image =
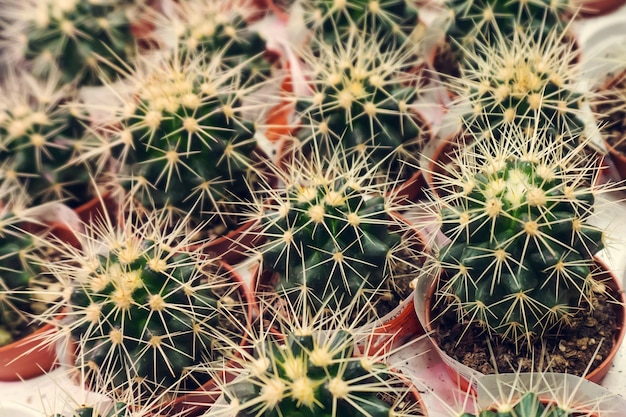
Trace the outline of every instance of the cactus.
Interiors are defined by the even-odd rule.
[[[303,289],[312,294],[310,300],[315,309],[323,307],[332,311],[356,301],[357,310],[401,294],[412,291],[395,282],[401,271],[409,270],[411,275],[420,264],[416,252],[421,242],[415,234],[411,234],[403,220],[394,213],[401,205],[394,192],[376,183],[376,173],[364,169],[366,161],[362,158],[343,158],[338,150],[333,159],[325,160],[316,153],[311,160],[298,154],[279,179],[284,186],[268,191],[269,199],[256,203],[250,216],[259,223],[259,235],[264,241],[256,250],[261,254],[264,268],[273,271],[279,276],[274,289],[288,297],[300,297]]]
[[[248,317],[247,295],[242,292],[242,284],[234,278],[229,267],[195,250],[186,249],[192,242],[185,235],[188,229],[184,223],[164,231],[164,213],[138,218],[127,207],[124,222],[118,226],[109,219],[98,224],[85,224],[86,233],[82,236],[83,248],[62,247],[63,258],[59,263],[42,262],[65,286],[64,298],[57,307],[71,311],[62,323],[64,329],[58,337],[70,336],[77,346],[75,363],[90,384],[109,383],[108,390],[125,389],[136,383],[151,401],[155,394],[166,392],[174,395],[182,391],[195,389],[205,381],[190,370],[201,361],[219,361],[224,353],[219,340],[227,336],[237,340],[230,344],[237,344]]]
[[[423,412],[418,399],[410,397],[410,391],[399,375],[383,363],[378,361],[376,356],[358,355],[353,332],[343,329],[334,329],[326,331],[301,329],[287,334],[284,338],[269,338],[255,345],[255,357],[247,356],[242,363],[241,377],[225,387],[225,396],[234,412],[227,414],[239,417],[264,416],[313,416],[322,417],[355,416],[359,417],[422,416]]]
[[[52,76],[43,84],[26,75],[18,76],[12,75],[7,78],[1,92],[5,101],[0,113],[0,161],[2,173],[0,179],[5,187],[21,189],[28,196],[34,206],[47,201],[62,201],[72,207],[77,206],[90,199],[93,194],[93,165],[79,162],[79,154],[94,141],[87,131],[79,111],[73,108],[71,103],[72,91],[65,86],[58,86],[58,77]]]
[[[115,65],[131,62],[137,52],[136,40],[131,32],[131,19],[136,7],[134,2],[126,0],[109,0],[105,1],[73,0],[68,1],[52,0],[12,0],[11,5],[13,11],[7,31],[20,40],[23,49],[22,54],[32,65],[34,73],[44,77],[53,70],[60,70],[65,83],[75,82],[79,85],[101,85],[101,77],[113,80],[117,75]]]
[[[0,346],[4,346],[17,341],[36,330],[37,326],[33,326],[34,319],[53,306],[58,289],[58,284],[44,273],[37,260],[42,254],[40,240],[22,229],[27,223],[34,224],[38,223],[33,209],[25,208],[18,195],[14,195],[3,190],[2,197],[3,206],[0,210],[0,257],[1,261],[0,274]]]
[[[248,182],[256,182],[255,175],[259,173],[252,163],[256,153],[255,123],[243,118],[243,112],[250,108],[242,104],[243,97],[254,89],[240,84],[238,77],[240,67],[224,70],[218,57],[205,64],[206,55],[181,53],[165,59],[157,64],[151,63],[131,76],[136,83],[120,117],[119,129],[112,133],[111,139],[103,138],[109,144],[94,151],[107,159],[110,151],[121,163],[117,181],[147,208],[170,209],[180,213],[179,218],[189,215],[196,224],[202,221],[202,215],[217,215],[212,223],[216,230],[225,230],[237,224],[237,219],[227,215],[236,211],[231,204],[240,198],[245,200],[248,193]]]
[[[426,121],[421,115],[415,102],[427,94],[426,82],[420,73],[409,72],[408,68],[416,68],[420,61],[403,52],[394,51],[380,52],[380,46],[365,36],[352,36],[343,44],[333,46],[320,44],[318,51],[305,53],[304,60],[312,72],[309,76],[311,92],[306,96],[297,97],[296,109],[300,125],[297,135],[298,140],[310,151],[315,148],[330,155],[339,143],[346,152],[357,152],[369,156],[369,167],[375,167],[393,180],[404,180],[411,176],[420,163],[421,151],[430,137]]]
[[[535,40],[530,32],[517,32],[509,37],[500,36],[491,43],[476,42],[478,51],[468,51],[465,56],[465,65],[461,71],[460,77],[451,81],[452,89],[456,91],[462,99],[468,101],[472,110],[465,114],[466,128],[477,133],[484,133],[488,135],[490,131],[501,129],[508,125],[517,125],[525,129],[550,130],[552,136],[557,140],[571,141],[571,137],[579,137],[585,133],[584,108],[591,94],[580,92],[577,84],[576,71],[577,58],[571,44],[562,43],[560,31],[550,30],[543,39]]]
[[[518,399],[512,404],[506,404],[496,410],[481,410],[478,414],[466,413],[461,414],[460,417],[569,417],[585,415],[579,412],[560,408],[557,404],[552,403],[544,404],[534,392],[528,392]]]
[[[494,0],[448,0],[446,3],[451,21],[446,33],[446,37],[455,51],[460,52],[465,49],[471,50],[476,40],[483,38],[487,43],[499,34],[511,34],[522,29],[530,29],[539,37],[556,27],[562,33],[567,27],[567,20],[572,11],[573,7],[568,0],[541,0],[530,2],[523,0],[500,1]]]
[[[203,51],[210,60],[217,53],[228,67],[238,67],[242,73],[241,78],[242,82],[251,85],[264,81],[270,77],[272,64],[266,51],[266,40],[259,32],[251,28],[248,22],[252,17],[255,7],[250,0],[238,0],[234,2],[226,2],[218,0],[205,0],[190,2],[182,2],[178,7],[177,13],[180,17],[174,21],[180,41],[187,49]]]
[[[394,49],[404,46],[411,41],[416,39],[416,32],[419,25],[419,12],[415,2],[404,0],[316,0],[300,2],[305,12],[304,17],[307,26],[313,30],[318,39],[329,45],[338,45],[342,39],[355,31],[361,31],[369,35],[378,41],[383,41],[386,46],[385,50]]]
[[[607,188],[593,184],[599,169],[594,157],[584,152],[585,140],[572,151],[538,131],[531,137],[518,130],[508,129],[495,134],[492,141],[477,141],[472,148],[465,149],[441,172],[435,174],[434,205],[429,212],[438,218],[442,232],[449,241],[436,254],[441,271],[436,304],[456,311],[460,322],[478,323],[492,336],[497,335],[520,346],[526,343],[529,347],[536,338],[566,329],[571,316],[594,298],[597,292],[607,292],[605,286],[596,280],[593,255],[605,246],[603,231],[589,224],[596,197]]]

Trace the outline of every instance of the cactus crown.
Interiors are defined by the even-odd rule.
[[[18,76],[13,75],[8,77],[0,92],[4,98],[3,106],[0,110],[0,144],[1,182],[7,187],[20,189],[36,205],[47,201],[62,200],[72,207],[86,201],[92,193],[92,167],[88,164],[79,162],[78,155],[92,142],[77,112],[68,101],[71,97],[71,93],[66,86],[58,86],[58,78],[52,76],[43,84],[26,75]]]
[[[255,123],[245,119],[243,113],[251,108],[243,104],[243,98],[253,89],[241,84],[239,66],[224,71],[218,54],[207,63],[205,54],[181,53],[168,58],[158,64],[150,63],[145,69],[141,68],[130,77],[134,82],[133,94],[129,97],[119,116],[118,130],[113,133],[108,145],[94,152],[107,159],[110,151],[122,162],[117,181],[147,208],[166,209],[179,213],[179,218],[191,213],[191,219],[197,223],[204,213],[221,215],[212,224],[216,227],[230,227],[237,222],[226,215],[234,211],[229,204],[237,198],[246,198],[248,181],[254,183],[258,171],[253,165],[257,143],[255,137]]]
[[[563,41],[561,32],[552,29],[539,39],[534,39],[531,31],[516,32],[510,37],[499,35],[491,43],[477,42],[475,50],[467,51],[460,77],[452,81],[452,87],[464,100],[468,100],[472,110],[464,116],[468,129],[488,135],[491,131],[499,129],[506,125],[517,125],[527,129],[549,129],[555,138],[564,137],[568,138],[582,135],[585,127],[582,116],[585,97],[578,89],[575,73],[577,57],[572,44]]]
[[[266,57],[266,41],[259,32],[251,28],[248,22],[256,6],[249,0],[240,0],[229,2],[217,0],[205,0],[198,2],[183,2],[178,7],[177,13],[180,17],[175,22],[179,38],[184,46],[192,50],[201,50],[209,57],[216,54],[220,55],[225,65],[232,67],[238,67],[242,73],[241,78],[244,83],[254,84],[269,78],[271,71],[271,63]]]
[[[303,52],[304,60],[310,70],[310,94],[297,98],[296,109],[301,122],[297,137],[307,150],[313,148],[330,155],[339,144],[348,153],[356,152],[368,156],[370,167],[377,166],[381,172],[394,179],[407,179],[411,174],[409,165],[418,166],[422,149],[429,138],[427,124],[418,111],[416,101],[427,94],[426,82],[420,72],[408,71],[419,66],[420,61],[410,53],[390,50],[380,53],[380,45],[363,34],[348,37],[345,43],[334,45],[319,44],[317,52],[307,51]]]
[[[404,46],[409,41],[415,38],[418,25],[419,12],[414,2],[402,0],[315,0],[313,1],[300,1],[305,11],[304,19],[308,27],[314,31],[317,38],[330,45],[336,45],[345,37],[356,31],[367,33],[369,37],[373,35],[378,41],[383,41],[387,46],[386,50]]]
[[[85,224],[82,249],[64,247],[62,262],[43,263],[65,286],[65,296],[59,307],[71,311],[63,322],[66,332],[60,332],[62,337],[69,333],[77,345],[76,367],[85,367],[86,379],[92,384],[108,383],[111,389],[127,389],[133,382],[142,385],[142,393],[177,392],[196,388],[205,381],[191,373],[190,369],[202,360],[217,361],[224,355],[220,342],[224,337],[232,337],[234,346],[241,340],[241,329],[247,319],[247,300],[242,291],[241,283],[234,279],[229,267],[199,252],[187,249],[191,243],[188,237],[180,238],[187,230],[184,224],[164,232],[164,213],[138,219],[130,212],[122,225],[116,226],[109,220],[96,224]]]
[[[476,40],[483,39],[488,43],[492,41],[501,34],[511,34],[521,30],[529,30],[538,38],[543,38],[546,32],[556,28],[562,33],[567,26],[567,17],[573,10],[568,0],[539,0],[535,1],[519,0],[502,1],[496,0],[447,0],[451,21],[446,33],[450,46],[457,57],[457,62],[463,62],[464,51],[473,51]]]
[[[136,6],[133,1],[121,0],[100,1],[76,0],[28,0],[26,1],[12,1],[11,7],[15,10],[11,18],[13,27],[7,28],[21,41],[23,57],[32,62],[34,73],[44,76],[54,70],[60,70],[64,82],[76,82],[80,85],[100,85],[101,75],[111,79],[117,75],[111,63],[129,63],[137,53],[136,41],[131,32],[131,16]]]
[[[347,330],[334,330],[326,339],[319,334],[303,334],[291,333],[286,336],[284,341],[269,340],[255,352],[258,356],[245,365],[251,373],[227,390],[231,403],[240,410],[236,415],[240,417],[259,416],[292,415],[333,417],[346,415],[362,417],[417,416],[423,415],[413,403],[412,413],[400,409],[408,394],[406,386],[398,386],[399,379],[385,364],[372,362],[371,358],[356,356],[353,336]]]
[[[280,278],[275,286],[278,291],[298,298],[303,288],[311,294],[312,303],[319,307],[323,305],[332,310],[357,300],[358,309],[374,304],[394,292],[411,291],[407,288],[396,288],[396,278],[404,266],[412,271],[420,266],[414,251],[420,243],[416,235],[408,234],[405,223],[395,214],[395,208],[400,206],[393,192],[382,185],[376,184],[376,173],[372,170],[363,169],[366,162],[363,158],[346,158],[337,154],[329,161],[318,155],[311,160],[297,155],[285,172],[277,172],[283,186],[269,191],[268,200],[256,202],[252,215],[260,224],[259,234],[265,241],[257,249],[262,255],[263,267],[276,272]]]
[[[437,194],[432,212],[439,219],[441,230],[449,241],[439,249],[437,256],[442,273],[436,301],[456,310],[461,320],[477,322],[493,334],[497,334],[520,345],[552,330],[567,326],[569,318],[598,292],[606,291],[603,284],[595,280],[594,254],[604,246],[603,231],[589,224],[595,199],[605,188],[593,185],[599,169],[594,158],[585,156],[584,143],[570,152],[561,144],[555,143],[538,131],[530,138],[517,129],[504,130],[492,141],[479,141],[456,156],[453,162],[436,175]]]

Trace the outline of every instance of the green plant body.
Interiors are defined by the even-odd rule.
[[[165,392],[176,393],[195,389],[205,381],[191,370],[203,361],[218,361],[224,353],[217,338],[232,337],[231,343],[237,344],[248,315],[240,283],[226,266],[200,252],[187,250],[191,238],[179,236],[187,231],[184,224],[174,230],[162,231],[164,220],[151,217],[147,220],[126,220],[122,226],[91,226],[83,238],[83,249],[66,248],[61,261],[46,266],[70,291],[58,308],[73,311],[63,322],[77,347],[75,364],[87,375],[86,379],[91,386],[107,385],[110,389],[125,389],[138,384],[143,387],[142,393],[149,396]]]
[[[86,405],[80,406],[76,408],[72,411],[71,417],[129,417],[135,414],[133,412],[127,404],[120,402],[115,402],[106,413],[102,414],[95,408],[92,406]],[[51,417],[67,417],[66,415],[58,413],[48,416]]]
[[[469,102],[470,111],[464,114],[465,128],[486,135],[493,131],[516,125],[524,129],[549,131],[555,140],[571,141],[572,137],[580,137],[585,131],[584,113],[583,108],[589,101],[589,95],[579,91],[576,78],[577,58],[571,44],[563,43],[560,32],[551,29],[541,40],[535,40],[527,31],[513,34],[509,37],[500,37],[490,44],[479,42],[478,52],[467,52],[460,77],[451,82],[452,89]]]
[[[56,69],[60,70],[64,82],[75,82],[79,85],[101,85],[101,77],[115,81],[118,75],[115,66],[123,65],[132,61],[137,52],[136,40],[131,31],[131,16],[134,3],[126,0],[95,1],[81,0],[64,1],[54,0],[27,2],[31,7],[23,11],[23,34],[26,38],[23,52],[26,59],[33,62],[33,71],[44,76]]]
[[[371,417],[386,417],[400,415],[423,415],[414,407],[411,413],[401,413],[398,399],[406,395],[406,386],[398,388],[394,383],[398,382],[397,377],[385,364],[372,361],[369,357],[357,356],[353,335],[347,330],[333,330],[326,341],[316,334],[290,333],[283,340],[268,340],[257,349],[258,357],[244,366],[249,367],[250,374],[238,380],[227,392],[227,399],[239,409],[236,417],[267,416],[335,417],[342,416]],[[391,390],[395,390],[392,401],[385,401],[382,396]]]
[[[2,173],[0,179],[5,187],[20,189],[31,200],[31,204],[36,205],[49,201],[62,201],[70,206],[78,206],[93,197],[93,167],[90,163],[79,161],[79,156],[92,140],[78,111],[72,108],[67,90],[63,88],[51,92],[49,86],[42,86],[25,78],[8,78],[13,82],[18,84],[6,85],[4,89],[7,104],[0,111],[0,161]]]
[[[563,34],[568,24],[567,20],[572,8],[568,0],[540,0],[536,1],[514,0],[509,1],[491,0],[450,0],[446,2],[450,21],[445,36],[447,46],[452,54],[457,65],[463,65],[466,52],[481,53],[479,49],[475,48],[476,42],[482,42],[487,43],[494,42],[501,36],[507,37],[519,31],[527,31],[536,39],[544,38],[547,32],[554,29]]]
[[[578,412],[570,411],[560,408],[556,403],[550,403],[546,404],[542,402],[536,394],[532,392],[527,392],[513,404],[507,404],[503,407],[499,407],[495,410],[481,410],[478,414],[466,413],[460,415],[460,417],[567,417],[580,415]]]
[[[405,71],[409,68],[417,66],[418,61],[405,54],[392,51],[379,52],[379,45],[367,38],[350,38],[345,44],[329,46],[321,45],[317,53],[305,54],[305,62],[310,69],[310,93],[297,97],[296,112],[299,118],[299,127],[296,135],[300,143],[311,152],[320,152],[330,155],[339,145],[348,153],[360,153],[368,156],[368,168],[375,167],[393,181],[407,179],[419,167],[421,152],[430,137],[426,121],[417,108],[416,101],[426,92],[425,81],[419,73]]]
[[[559,331],[567,327],[570,317],[581,308],[582,302],[591,300],[596,292],[603,291],[604,285],[594,279],[594,254],[604,247],[603,231],[587,223],[593,211],[596,189],[593,183],[597,169],[591,157],[583,163],[576,156],[563,151],[563,145],[549,145],[549,139],[536,136],[531,138],[507,130],[499,139],[509,145],[476,146],[454,160],[455,171],[440,174],[438,182],[444,195],[435,198],[442,204],[437,209],[442,231],[449,241],[439,251],[437,257],[442,273],[436,302],[457,310],[459,318],[479,323],[491,334],[497,334],[520,345],[524,342],[528,343],[552,330]],[[510,144],[527,137],[528,143]],[[510,141],[505,135],[520,136]],[[579,147],[578,154],[585,152]]]
[[[329,45],[335,45],[342,39],[355,31],[361,31],[377,41],[383,41],[387,48],[393,49],[405,46],[413,37],[419,22],[419,12],[415,2],[404,0],[315,0],[301,2],[305,12],[305,20],[307,24],[315,33],[318,38]]]
[[[256,250],[261,253],[263,268],[273,271],[279,276],[274,288],[282,295],[296,299],[305,291],[310,292],[309,301],[316,309],[323,308],[331,310],[352,305],[359,309],[373,305],[390,295],[396,288],[395,278],[399,270],[419,268],[419,264],[411,245],[416,242],[407,234],[406,224],[395,213],[394,194],[384,187],[372,183],[376,175],[371,171],[364,173],[364,159],[333,160],[326,164],[313,162],[309,164],[299,157],[290,165],[288,174],[281,178],[285,188],[278,187],[271,192],[267,202],[258,204],[256,216],[263,242]]]
[[[146,74],[137,74],[136,95],[131,97],[120,123],[121,127],[110,143],[114,156],[122,162],[117,181],[147,208],[170,209],[184,216],[190,213],[197,224],[202,217],[218,214],[213,225],[228,229],[238,221],[227,216],[235,210],[230,203],[247,197],[249,181],[253,183],[258,172],[253,165],[257,143],[255,136],[256,125],[242,116],[246,107],[241,103],[246,92],[233,77],[240,68],[224,71],[216,60],[205,65],[202,53],[198,59],[188,58],[177,64],[178,57],[154,67]]]
[[[270,77],[272,67],[266,47],[266,41],[260,33],[250,27],[248,20],[255,7],[250,1],[226,2],[211,0],[204,2],[189,2],[181,4],[180,38],[183,45],[193,50],[199,50],[205,53],[207,57],[214,59],[214,55],[219,55],[226,66],[239,68],[242,73],[240,77],[242,83],[252,85],[266,80]]]

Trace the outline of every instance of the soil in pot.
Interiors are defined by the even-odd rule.
[[[614,302],[605,295],[600,294],[592,301],[593,307],[590,313],[588,304],[583,304],[582,308],[572,318],[570,330],[559,335],[551,335],[541,340],[536,340],[532,345],[534,352],[543,352],[543,358],[533,358],[528,348],[523,342],[517,349],[515,344],[498,337],[488,337],[484,329],[476,323],[458,323],[456,313],[449,311],[441,315],[441,309],[432,312],[436,318],[432,325],[434,338],[445,353],[463,364],[484,374],[492,374],[496,372],[515,372],[548,371],[584,376],[588,371],[588,367],[591,362],[591,370],[599,366],[609,355],[615,343],[615,335],[620,329],[619,313]]]

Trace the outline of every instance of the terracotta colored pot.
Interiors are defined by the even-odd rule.
[[[616,10],[625,4],[623,0],[572,0],[572,5],[576,7],[580,7],[580,9],[577,16],[585,18],[588,17],[604,15],[612,12]]]
[[[106,215],[111,219],[117,218],[119,210],[119,204],[117,200],[111,192],[105,192],[99,197],[95,197],[83,204],[75,208],[74,211],[83,223],[90,223],[99,219],[106,219]]]
[[[623,341],[626,334],[626,297],[618,279],[601,260],[595,257],[594,262],[600,270],[597,276],[598,280],[604,282],[612,291],[618,302],[613,303],[618,323],[613,333],[613,346],[610,352],[598,366],[592,369],[583,377],[587,380],[599,384],[608,372]],[[475,392],[477,379],[483,374],[464,365],[449,356],[438,347],[435,339],[431,338],[451,378],[457,382],[461,390]],[[434,278],[425,296],[424,302],[418,301],[417,297],[424,296],[417,291],[414,293],[415,299],[416,313],[429,334],[435,331],[432,326],[432,308],[435,297],[435,293],[437,286],[437,279]],[[419,311],[417,306],[422,306],[423,311]]]
[[[45,344],[44,341],[48,338],[56,331],[56,327],[52,324],[46,324],[33,333],[22,339],[0,348],[0,381],[17,381],[32,378],[43,374],[53,369],[57,364],[57,358],[54,344]]]
[[[263,241],[263,237],[254,232],[253,227],[256,221],[250,220],[237,228],[221,236],[206,243],[201,246],[203,251],[211,256],[220,258],[229,264],[234,265],[246,259],[251,248],[255,247]]]

